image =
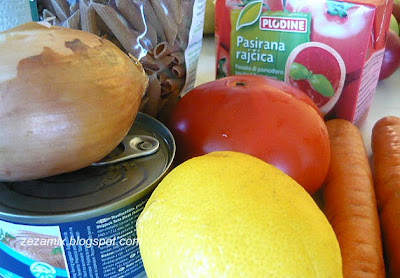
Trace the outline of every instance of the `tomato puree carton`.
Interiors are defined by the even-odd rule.
[[[329,0],[218,0],[216,4],[216,44],[217,52],[216,67],[217,79],[229,75],[249,74],[256,75],[267,75],[286,82],[306,92],[314,101],[327,118],[343,118],[356,124],[369,109],[377,84],[394,0],[349,0],[345,1]]]

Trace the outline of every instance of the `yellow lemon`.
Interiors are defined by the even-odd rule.
[[[342,264],[339,246],[333,230],[324,215],[307,192],[291,178],[278,169],[252,156],[235,152],[222,151],[211,153],[191,159],[178,166],[169,173],[154,191],[137,222],[137,234],[143,261],[148,277],[244,277],[248,278],[265,277],[342,277]]]

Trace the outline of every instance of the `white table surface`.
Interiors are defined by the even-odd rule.
[[[379,82],[374,99],[366,120],[359,126],[368,154],[371,155],[371,149],[370,145],[371,141],[371,130],[376,121],[385,116],[391,115],[400,117],[400,69],[388,78]],[[215,79],[215,43],[214,36],[208,35],[203,38],[203,44],[198,66],[196,80],[196,86]]]

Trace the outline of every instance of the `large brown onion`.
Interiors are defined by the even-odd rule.
[[[19,27],[0,33],[0,181],[20,181],[45,177],[72,171],[85,167],[103,158],[120,143],[131,127],[138,111],[140,101],[147,86],[148,80],[139,62],[133,60],[108,40],[83,31],[57,27],[46,27],[36,23],[29,23]]]

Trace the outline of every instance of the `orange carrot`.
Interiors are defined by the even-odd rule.
[[[379,120],[373,127],[371,141],[373,154],[374,176],[379,214],[381,225],[385,255],[387,262],[389,277],[400,277],[400,118],[396,117],[386,117]]]
[[[371,277],[385,277],[385,272],[380,227],[371,168],[369,164],[368,157],[360,132],[356,126],[347,121],[339,119],[334,119],[326,123],[330,139],[331,153],[331,163],[323,192],[324,204],[324,211],[336,234],[341,250],[343,265],[343,274],[345,278],[354,277],[366,278]]]

